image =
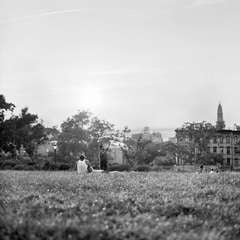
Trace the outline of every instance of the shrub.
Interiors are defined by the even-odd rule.
[[[12,168],[15,170],[28,170],[28,166],[23,164],[18,164]]]
[[[151,171],[162,171],[163,170],[162,166],[153,166],[152,168],[151,166]]]
[[[23,164],[28,164],[33,162],[31,158],[28,156],[20,156],[18,157],[18,161],[19,161]]]
[[[68,170],[72,167],[67,163],[56,163],[48,161],[47,161],[43,164],[42,169],[43,170]]]
[[[11,168],[15,167],[16,163],[14,160],[8,160],[4,161],[1,165],[1,168],[4,169],[13,169]]]
[[[136,171],[143,172],[147,172],[151,170],[151,167],[148,165],[139,165],[137,166],[136,166],[134,170]]]
[[[70,169],[70,165],[69,165],[66,163],[61,163],[60,165],[59,163],[58,170],[69,170]]]
[[[167,156],[158,156],[154,159],[153,163],[154,161],[154,165],[159,166],[171,166],[175,164],[175,161],[171,159]]]
[[[45,170],[56,170],[57,168],[56,164],[52,163],[48,161],[47,161],[43,164],[42,169]]]
[[[130,170],[130,166],[126,164],[120,164],[122,165],[118,164],[114,164],[114,165],[109,166],[108,170],[111,171],[129,171]]]

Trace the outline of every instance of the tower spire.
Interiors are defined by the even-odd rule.
[[[219,103],[217,111],[217,119],[216,126],[217,130],[221,130],[225,128],[225,123],[223,117],[223,112],[221,103]]]

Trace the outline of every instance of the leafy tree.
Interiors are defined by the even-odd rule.
[[[99,151],[99,140],[103,137],[107,135],[108,135],[109,139],[113,138],[114,132],[114,125],[109,122],[104,120],[100,120],[99,118],[95,117],[93,117],[90,122],[90,125],[88,129],[90,136],[90,141],[88,145],[88,149],[87,152],[89,157],[92,161],[92,163],[94,167],[98,167],[99,163],[99,155],[98,157]]]
[[[238,131],[240,131],[240,125],[236,124],[234,124],[235,129]]]
[[[60,132],[57,128],[57,126],[52,126],[54,127],[49,127],[45,128],[45,133],[48,139],[50,140],[52,139],[57,140],[60,134]]]
[[[1,123],[1,137],[0,144],[2,149],[6,152],[10,151],[15,155],[17,149],[18,151],[22,145],[25,148],[27,153],[31,156],[33,155],[36,145],[40,143],[43,139],[45,135],[44,132],[44,126],[38,122],[38,116],[34,114],[29,113],[27,108],[23,108],[19,116],[14,115],[9,118]]]
[[[160,155],[160,144],[158,143],[154,143],[150,140],[143,137],[143,134],[135,134],[131,137],[127,138],[124,142],[128,147],[127,156],[129,162],[131,166],[150,164],[155,158],[156,157]]]
[[[109,121],[100,120],[99,118],[95,117],[91,119],[90,125],[88,129],[91,137],[92,139],[97,140],[97,141],[107,133],[115,131],[114,130],[114,125],[108,122]]]
[[[209,165],[214,165],[218,164],[222,165],[224,160],[223,156],[222,154],[212,153],[206,153],[200,156],[202,157],[199,158],[199,162],[200,164]]]
[[[216,132],[216,128],[210,123],[203,121],[204,122],[194,123],[196,122],[190,123],[188,122],[184,124],[181,128],[175,130],[179,145],[185,146],[186,150],[188,147],[189,153],[193,153],[194,157],[194,161],[195,163],[201,158],[208,152],[208,148],[209,140],[213,137]]]
[[[6,111],[13,111],[15,107],[16,106],[12,103],[10,103],[6,102],[6,100],[4,96],[5,95],[0,94],[0,125],[4,120],[4,115]]]
[[[58,138],[58,144],[60,153],[66,158],[72,160],[76,160],[79,154],[84,151],[95,168],[98,164],[99,139],[108,133],[114,132],[114,125],[107,121],[101,120],[96,117],[92,117],[92,113],[85,111],[80,111],[75,115],[65,121],[61,125],[61,132]]]
[[[88,143],[90,139],[90,135],[88,129],[90,121],[90,113],[86,111],[82,111],[69,118],[61,124],[61,132],[58,138],[58,144],[60,153],[64,156],[73,157],[73,158],[77,156],[81,152],[86,152]]]

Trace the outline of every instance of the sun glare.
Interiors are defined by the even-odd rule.
[[[97,88],[92,86],[91,87],[87,86],[89,87],[83,88],[81,95],[80,102],[83,107],[87,108],[94,109],[100,106],[102,106],[101,105],[103,101],[102,93],[101,93],[100,89]]]

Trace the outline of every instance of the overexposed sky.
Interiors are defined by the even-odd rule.
[[[94,0],[90,1],[70,0],[0,0],[0,92],[20,108],[28,106],[31,112],[37,113],[48,126],[58,125],[69,116],[73,115],[79,110],[88,109],[96,115],[121,127],[127,125],[132,129],[145,126],[173,128],[178,127],[185,121],[200,121],[205,120],[214,123],[216,119],[217,104],[221,101],[227,126],[232,127],[234,123],[240,123],[239,99],[240,79],[240,0],[120,0]]]

